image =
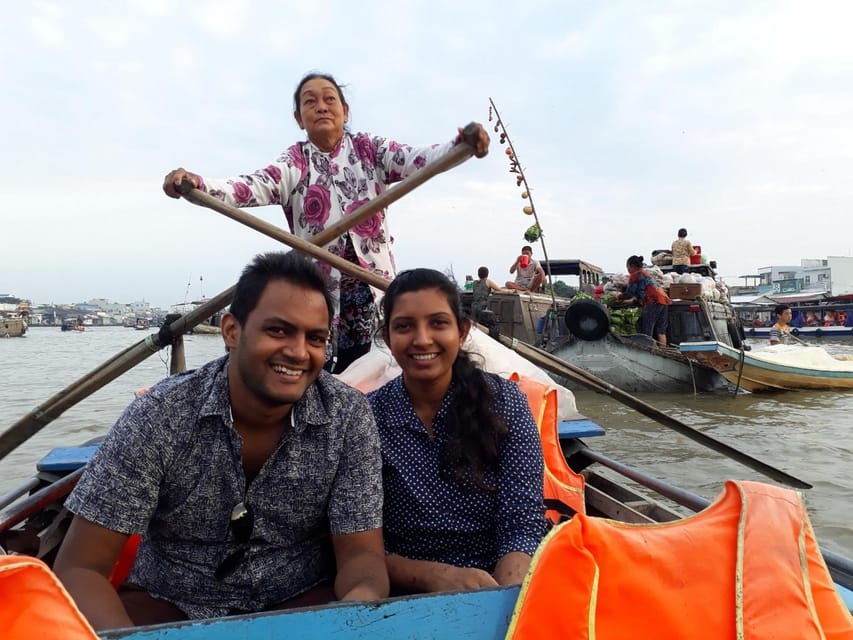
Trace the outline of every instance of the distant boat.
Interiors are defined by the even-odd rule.
[[[61,331],[76,331],[81,332],[85,330],[85,328],[80,318],[75,319],[67,318],[62,321],[61,327]]]
[[[221,316],[221,310],[191,329],[187,333],[198,334],[221,334],[219,323]],[[178,303],[171,306],[170,312],[174,314],[185,315],[208,302],[208,298],[203,298],[192,302]]]
[[[853,338],[853,305],[848,301],[806,305],[791,305],[792,317],[789,324],[793,335],[803,338],[824,338],[828,339]],[[743,324],[746,336],[750,338],[769,338],[770,329],[776,320],[773,310],[773,305],[737,305],[735,309]]]
[[[0,317],[0,338],[7,337],[23,337],[26,333],[28,325],[24,316],[17,316],[5,317]]]
[[[143,317],[137,317],[135,321],[135,328],[138,330],[148,330],[150,327],[150,319]]]
[[[853,389],[853,361],[841,356],[832,356],[820,347],[778,344],[759,349],[747,350],[736,349],[720,342],[707,341],[703,342],[681,342],[680,349],[685,356],[715,369],[732,384],[748,391],[759,391],[805,389]]]

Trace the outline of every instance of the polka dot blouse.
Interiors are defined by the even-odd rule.
[[[493,571],[498,560],[507,553],[517,551],[532,555],[546,531],[543,498],[543,458],[538,432],[525,397],[515,384],[494,374],[486,374],[496,391],[495,409],[508,426],[508,432],[501,445],[497,470],[485,473],[485,481],[497,491],[474,491],[461,487],[452,476],[440,473],[442,447],[451,437],[448,415],[450,400],[455,392],[455,384],[451,385],[434,418],[432,439],[415,412],[400,376],[368,395],[380,433],[385,497],[383,520],[386,551],[412,559],[433,561]]]

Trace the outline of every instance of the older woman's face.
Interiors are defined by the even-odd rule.
[[[299,110],[295,115],[298,125],[305,130],[312,141],[343,135],[344,127],[348,117],[348,107],[342,103],[337,89],[334,84],[323,78],[314,78],[303,85],[300,92],[299,101]]]

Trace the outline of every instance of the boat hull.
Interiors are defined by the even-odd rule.
[[[731,385],[715,370],[692,361],[675,350],[663,349],[653,345],[653,341],[646,336],[618,336],[611,334],[600,340],[594,341],[573,340],[552,350],[552,354],[567,362],[579,367],[621,389],[630,392],[666,392],[670,393],[726,390]],[[558,382],[571,388],[578,388],[577,384],[566,378],[556,378]]]
[[[799,366],[792,366],[770,361],[761,357],[760,352],[740,351],[722,343],[710,342],[681,343],[681,350],[686,356],[700,363],[715,369],[731,383],[748,391],[760,391],[806,389],[822,390],[841,389],[853,389],[853,370],[836,370],[816,369]]]
[[[0,338],[7,337],[22,337],[26,334],[28,326],[24,317],[16,317],[8,318],[2,317],[0,320]]]

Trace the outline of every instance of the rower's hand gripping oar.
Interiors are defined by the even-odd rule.
[[[0,460],[41,430],[67,410],[164,347],[171,343],[171,336],[180,335],[227,306],[233,297],[235,286],[231,286],[188,314],[161,328],[160,333],[150,335],[111,358],[89,373],[78,379],[21,418],[0,434]],[[317,247],[325,244],[381,209],[386,207],[436,175],[465,161],[473,155],[483,156],[475,153],[478,133],[478,126],[472,122],[464,128],[460,140],[449,152],[408,177],[327,229],[308,240],[295,237],[260,219],[250,215],[259,226],[254,228],[268,235],[272,232],[284,234],[293,241],[288,242],[277,235],[272,236],[308,254],[331,264],[346,272],[348,267],[357,268],[353,264]],[[212,208],[243,223],[241,210],[229,206],[192,187],[191,183],[183,183],[179,189],[187,200]],[[387,287],[387,281],[375,274],[360,269],[357,276],[372,285],[383,290]]]

